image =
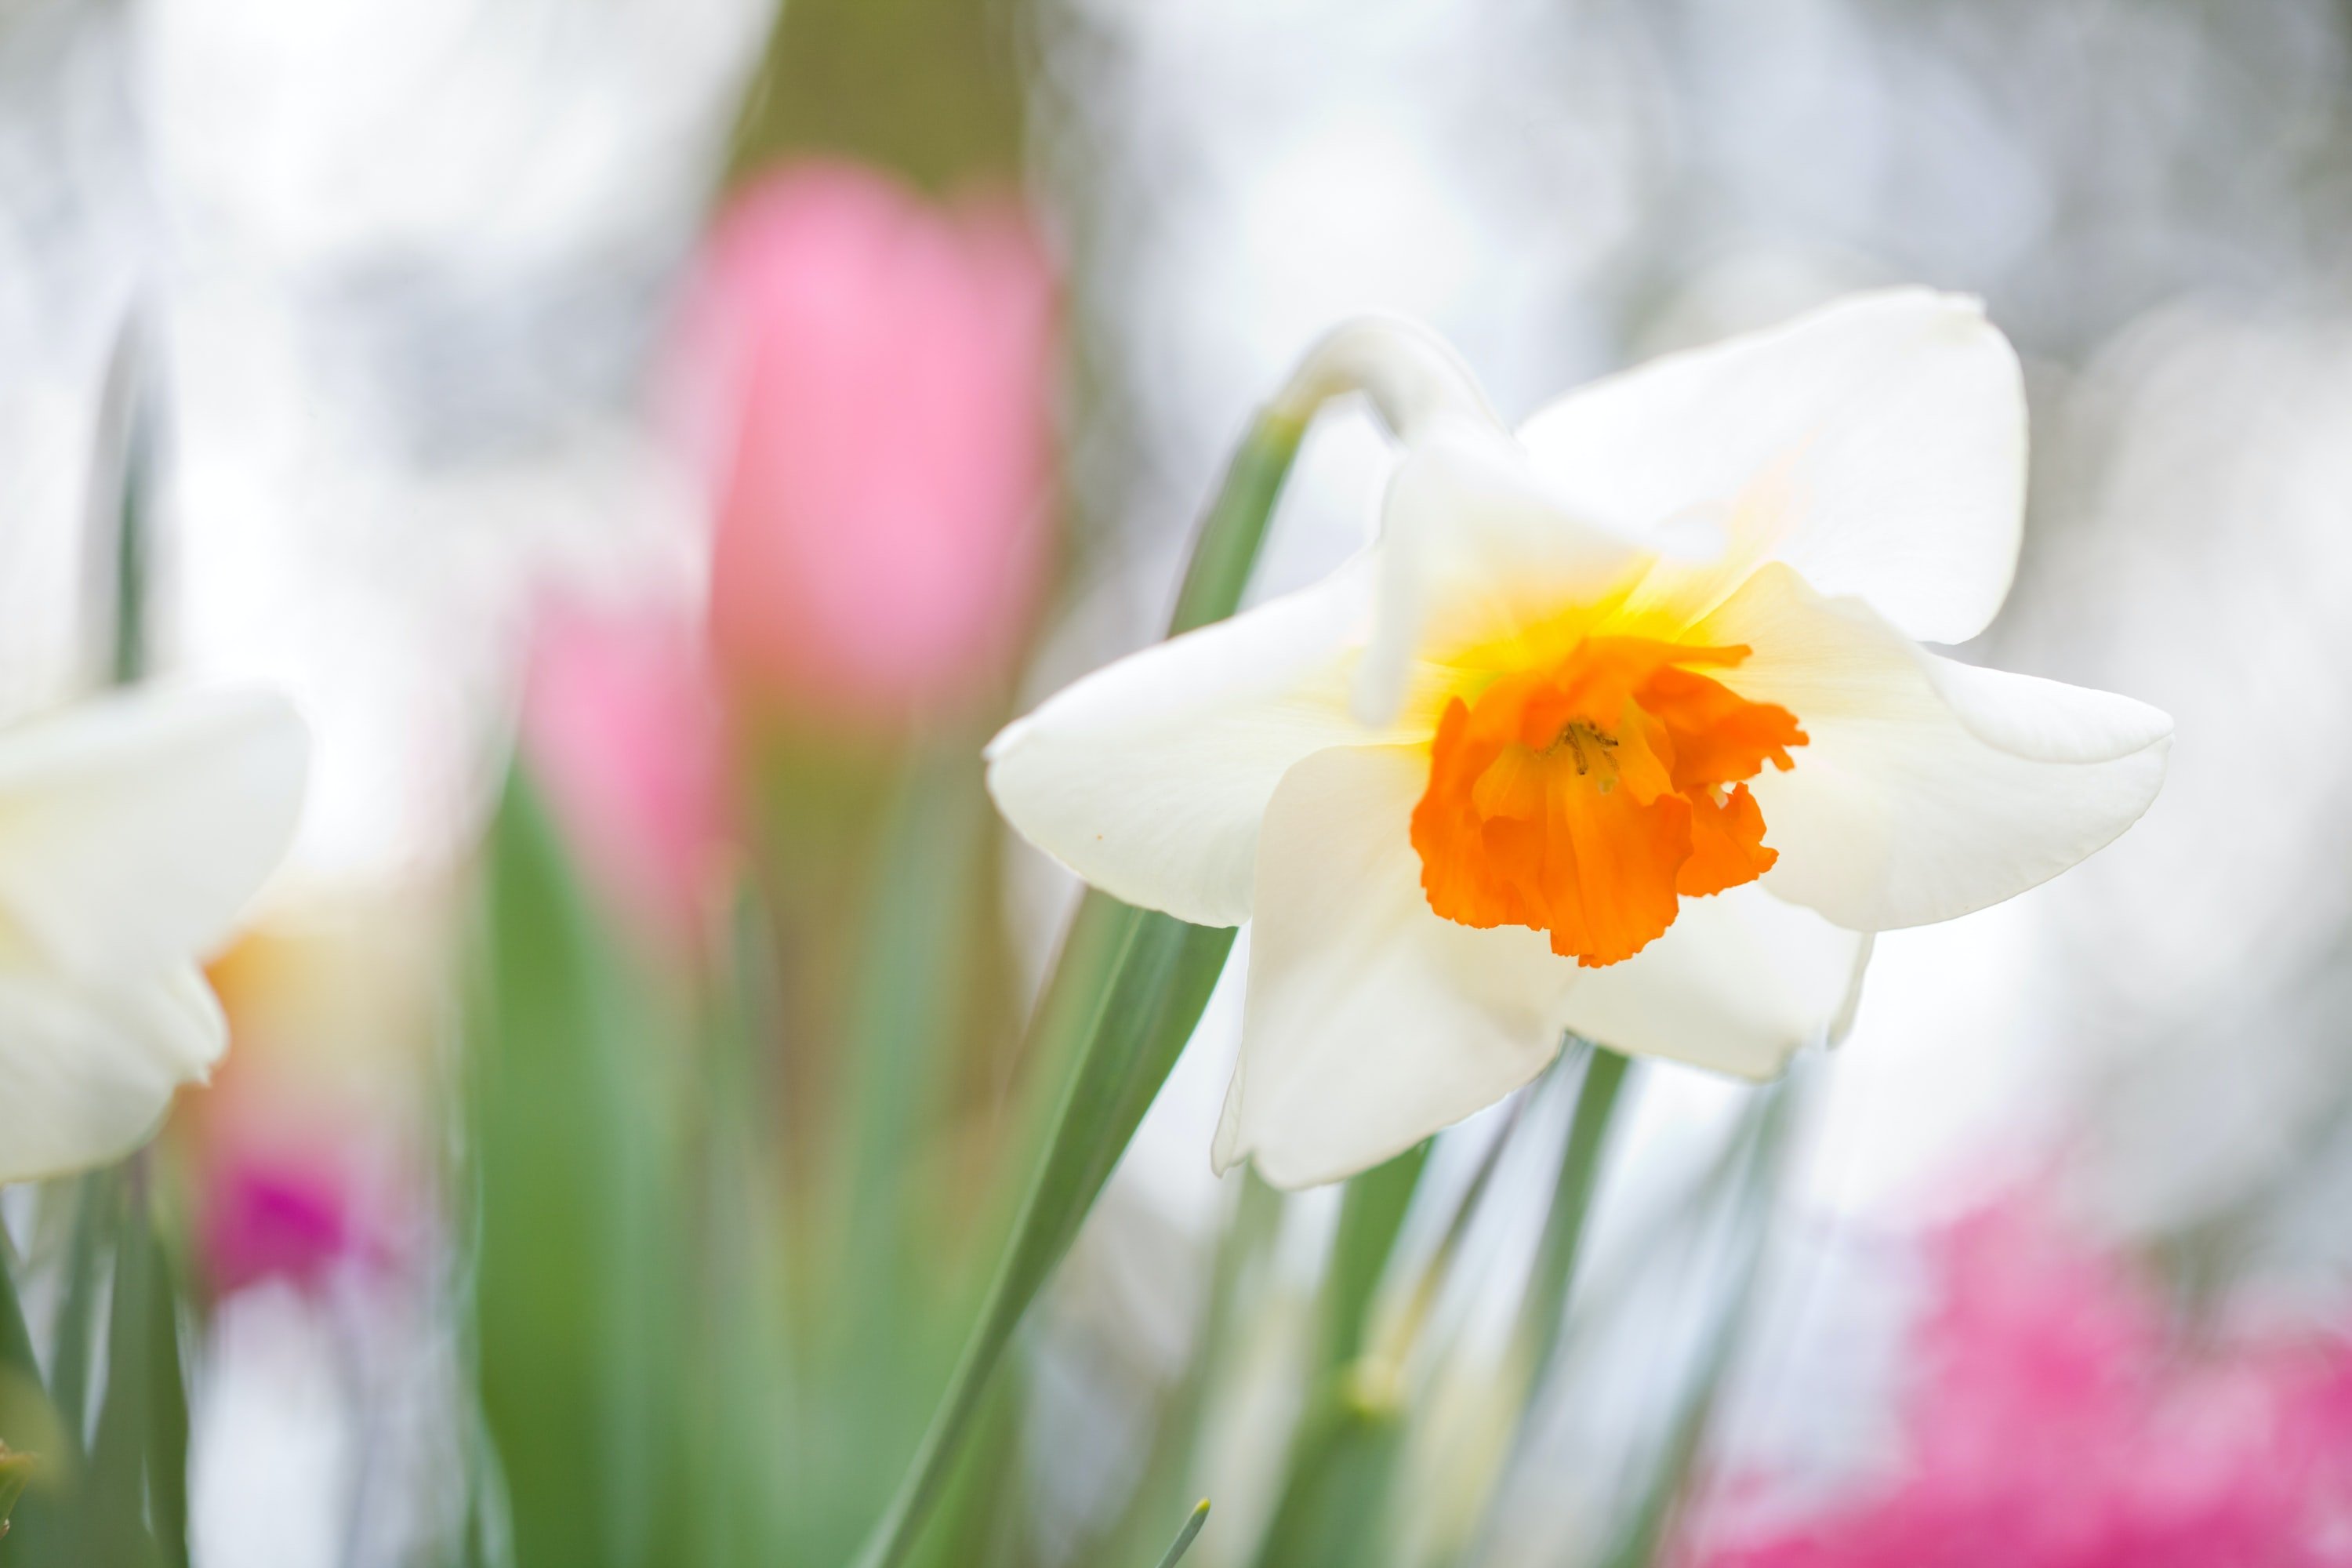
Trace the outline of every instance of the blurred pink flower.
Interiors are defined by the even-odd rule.
[[[686,309],[677,370],[690,434],[703,451],[718,510],[710,606],[712,640],[729,673],[794,710],[837,721],[891,723],[969,695],[1002,668],[1036,599],[1045,562],[1055,323],[1053,277],[1024,209],[1010,198],[934,206],[880,175],[846,163],[812,163],[773,173],[741,192],[717,221]]]
[[[330,1162],[234,1157],[211,1173],[205,1194],[204,1245],[211,1287],[223,1297],[267,1278],[282,1278],[305,1287],[316,1287],[336,1262],[362,1254],[349,1182]]]
[[[2284,1568],[2352,1562],[2352,1344],[2336,1336],[2273,1331],[2191,1347],[2172,1331],[2159,1293],[2119,1261],[2070,1243],[2022,1208],[2001,1208],[1958,1225],[1939,1239],[1943,1297],[1918,1333],[1917,1382],[1906,1405],[1902,1481],[1825,1513],[1698,1554],[1709,1568]]]
[[[522,712],[522,745],[555,814],[600,889],[622,910],[643,919],[651,934],[691,940],[702,923],[707,887],[727,835],[721,724],[698,642],[692,628],[680,620],[641,613],[624,616],[560,606],[541,616],[531,654]]]

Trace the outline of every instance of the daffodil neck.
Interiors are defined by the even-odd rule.
[[[1266,410],[1268,416],[1304,427],[1325,401],[1351,393],[1362,393],[1396,440],[1409,446],[1442,424],[1467,422],[1497,430],[1507,430],[1454,348],[1426,328],[1401,318],[1364,317],[1339,325],[1318,342]]]

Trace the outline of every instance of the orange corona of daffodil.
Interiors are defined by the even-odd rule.
[[[1612,1047],[1761,1079],[1849,1016],[1873,932],[1963,915],[2048,879],[2108,842],[2143,812],[2161,783],[2170,721],[2133,700],[1957,663],[1918,646],[1975,636],[2006,596],[2020,544],[2026,427],[2017,360],[1972,300],[1901,289],[1847,300],[1774,330],[1663,359],[1565,396],[1510,433],[1441,343],[1398,324],[1343,328],[1301,374],[1328,391],[1335,365],[1371,396],[1402,447],[1375,543],[1321,584],[1108,666],[1006,729],[991,747],[991,790],[1013,826],[1090,882],[1124,900],[1202,924],[1252,924],[1243,1046],[1215,1153],[1295,1186],[1359,1171],[1526,1083],[1571,1030]]]
[[[1674,923],[1683,897],[1704,897],[1758,879],[1778,858],[1763,842],[1764,822],[1747,783],[1768,763],[1786,771],[1806,737],[1784,707],[1745,700],[1703,671],[1737,665],[1749,651],[1601,633],[1579,636],[1566,654],[1465,680],[1465,691],[1449,697],[1433,741],[1429,784],[1411,817],[1411,841],[1423,864],[1422,885],[1434,913],[1471,927],[1523,926],[1548,932],[1553,952],[1595,968],[1631,958]]]

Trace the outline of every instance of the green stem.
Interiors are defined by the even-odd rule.
[[[1544,1384],[1559,1342],[1564,1316],[1597,1184],[1600,1161],[1630,1067],[1628,1058],[1608,1047],[1594,1046],[1589,1054],[1548,1215],[1520,1318],[1521,1342],[1528,1347],[1530,1399]]]
[[[1112,906],[1124,927],[1110,977],[1088,1024],[1087,1047],[1061,1103],[1046,1152],[976,1325],[901,1489],[858,1560],[862,1568],[897,1568],[911,1551],[921,1522],[947,1480],[962,1437],[981,1405],[991,1376],[1023,1315],[1069,1244],[1199,1017],[1234,940],[1233,931],[1193,927],[1090,894],[1089,900]]]
[[[1199,1018],[1235,938],[1233,930],[1195,927],[1089,892],[1077,920],[1112,924],[1108,965],[1090,981],[1088,1005],[1046,1011],[1076,1018],[1083,1046],[1055,1115],[1048,1143],[964,1352],[898,1491],[856,1559],[859,1568],[897,1568],[905,1562],[950,1471],[988,1384],[1024,1314],[1070,1243]],[[1171,637],[1223,618],[1236,609],[1306,427],[1306,418],[1288,408],[1260,415],[1237,451],[1197,538],[1170,626]]]
[[[37,1359],[14,1281],[15,1257],[4,1236],[0,1236],[0,1369],[11,1384],[20,1381],[25,1391],[41,1391],[44,1384]]]
[[[1347,1182],[1326,1280],[1326,1309],[1321,1377],[1333,1385],[1344,1379],[1363,1352],[1370,1333],[1375,1296],[1423,1174],[1433,1140],[1428,1140]]]
[[[144,1191],[135,1173],[118,1230],[108,1320],[106,1380],[85,1483],[79,1493],[73,1540],[95,1561],[129,1563],[151,1560],[152,1542],[143,1526],[154,1369],[152,1300],[161,1282],[155,1278],[159,1254],[144,1232]]]
[[[86,1433],[98,1295],[104,1258],[115,1247],[120,1205],[118,1170],[109,1168],[86,1173],[73,1183],[75,1213],[67,1261],[67,1277],[53,1350],[51,1396],[75,1458],[79,1459]]]
[[[891,1355],[898,1305],[913,1290],[907,1251],[880,1240],[905,1232],[908,1182],[906,1153],[937,1113],[938,1062],[952,1037],[970,959],[969,920],[985,837],[985,802],[975,761],[968,751],[945,749],[909,761],[886,815],[850,1016],[847,1058],[855,1072],[849,1136],[844,1142],[839,1179],[841,1308],[858,1358]]]
[[[1234,453],[1216,497],[1199,531],[1168,626],[1171,638],[1230,616],[1236,610],[1269,526],[1274,509],[1303,439],[1308,416],[1268,410],[1258,416]]]
[[[134,387],[123,449],[119,524],[116,540],[114,595],[115,612],[109,672],[112,685],[135,685],[145,676],[149,660],[146,617],[149,557],[148,489],[151,475],[151,436],[142,387]]]
[[[1489,1141],[1440,1238],[1411,1285],[1380,1315],[1368,1339],[1371,1355],[1390,1368],[1401,1367],[1426,1325],[1471,1225],[1479,1211],[1504,1152],[1517,1133],[1527,1106],[1527,1095],[1516,1094],[1505,1103],[1501,1126]]]
[[[1403,1375],[1503,1153],[1519,1127],[1527,1099],[1518,1094],[1484,1153],[1433,1251],[1408,1287],[1376,1314],[1378,1289],[1430,1150],[1429,1142],[1349,1182],[1326,1283],[1328,1318],[1323,1355],[1291,1445],[1282,1488],[1254,1558],[1256,1568],[1342,1568],[1379,1557],[1379,1544],[1392,1530],[1389,1508],[1407,1428]]]
[[[1607,1047],[1592,1045],[1584,1053],[1584,1065],[1551,1200],[1514,1332],[1527,1376],[1504,1467],[1485,1503],[1477,1531],[1459,1561],[1482,1564],[1492,1557],[1493,1536],[1515,1472],[1525,1464],[1540,1399],[1551,1379],[1593,1200],[1597,1194],[1600,1164],[1631,1068],[1628,1058]]]
[[[189,1420],[185,1372],[180,1343],[180,1280],[151,1216],[144,1235],[132,1240],[149,1250],[152,1284],[148,1321],[151,1388],[148,1424],[147,1488],[152,1526],[164,1568],[187,1568],[190,1562],[188,1473]]]
[[[14,1507],[24,1492],[33,1474],[37,1460],[34,1455],[13,1452],[5,1442],[0,1442],[0,1539],[6,1536]]]
[[[1648,1484],[1602,1562],[1605,1568],[1649,1568],[1675,1555],[1666,1550],[1703,1451],[1727,1374],[1737,1356],[1752,1312],[1759,1276],[1769,1247],[1773,1215],[1789,1173],[1805,1081],[1794,1075],[1765,1089],[1727,1165],[1731,1211],[1727,1221],[1736,1238],[1730,1284],[1717,1306],[1693,1376],[1670,1424]]]
[[[1219,1237],[1205,1303],[1205,1319],[1175,1390],[1167,1401],[1144,1475],[1126,1510],[1126,1520],[1117,1537],[1118,1550],[1100,1553],[1105,1559],[1139,1560],[1167,1515],[1180,1507],[1181,1495],[1200,1467],[1200,1448],[1217,1370],[1226,1365],[1242,1314],[1245,1287],[1265,1267],[1283,1214],[1283,1196],[1245,1166],[1234,1212]]]

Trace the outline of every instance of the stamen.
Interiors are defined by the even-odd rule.
[[[1619,746],[1617,739],[1603,732],[1583,721],[1571,721],[1561,727],[1550,749],[1555,752],[1564,745],[1570,751],[1578,774],[1582,777],[1590,772],[1591,763],[1583,749],[1583,743],[1589,740],[1601,749],[1604,754]]]

